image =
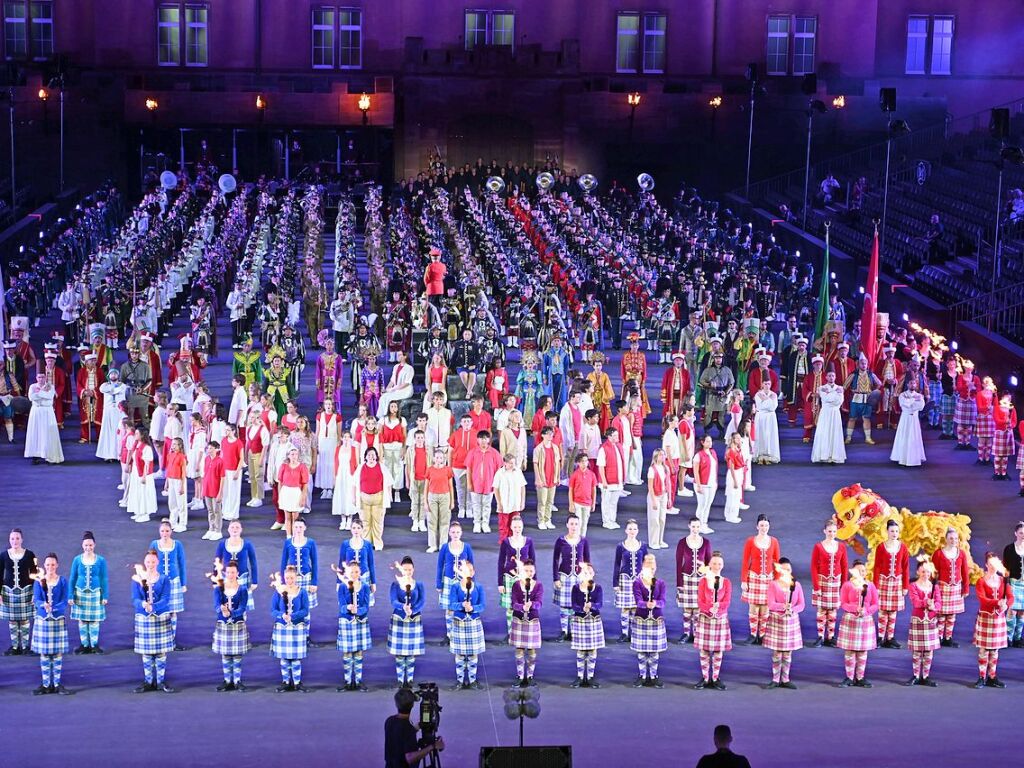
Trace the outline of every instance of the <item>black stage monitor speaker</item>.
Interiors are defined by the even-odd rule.
[[[993,108],[991,112],[990,124],[989,128],[992,138],[1002,140],[1008,138],[1010,126],[1010,116],[1008,108]]]
[[[883,112],[891,113],[896,111],[896,88],[892,87],[888,88],[881,88],[879,102],[880,107]]]
[[[804,75],[801,84],[801,92],[806,95],[814,95],[817,91],[818,86],[817,83],[817,77],[816,73],[809,73]]]
[[[572,751],[571,746],[532,746],[530,747],[481,747],[479,768],[572,768]]]

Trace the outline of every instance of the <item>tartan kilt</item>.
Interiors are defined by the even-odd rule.
[[[956,399],[954,395],[948,395],[942,394],[940,400],[940,412],[943,419],[953,419],[955,414],[956,406]]]
[[[511,611],[511,589],[516,579],[510,574],[503,574],[503,585],[505,589],[504,593],[499,595],[499,602],[502,608],[507,612]]]
[[[817,590],[812,591],[812,605],[822,610],[837,610],[840,606],[840,598],[841,580],[838,576],[830,578],[823,575],[819,575],[819,582]]]
[[[170,594],[168,608],[169,613],[178,613],[183,612],[185,608],[184,603],[184,593],[180,578],[174,578],[169,580],[170,588]]]
[[[694,634],[694,645],[698,650],[712,653],[732,650],[731,629],[727,616],[713,617],[707,614],[701,613],[698,618]]]
[[[37,618],[33,625],[31,640],[31,651],[45,656],[52,655],[61,655],[68,652],[69,647],[67,627],[64,616],[55,618]]]
[[[388,634],[387,649],[389,654],[397,656],[416,656],[425,654],[425,640],[423,626],[420,616],[415,616],[407,619],[392,613]]]
[[[752,571],[748,571],[746,581],[747,585],[747,589],[743,592],[741,597],[742,601],[752,605],[767,605],[767,600],[768,586],[771,580],[771,576],[762,576]]]
[[[936,618],[926,619],[912,616],[909,630],[908,641],[908,650],[912,652],[919,652],[934,651],[940,647],[937,622]]]
[[[1024,470],[1024,450],[1020,451],[1022,452],[1018,452],[1018,456],[1016,464],[1016,468],[1019,470]]]
[[[450,638],[450,650],[452,654],[469,656],[482,654],[486,649],[483,624],[479,618],[466,619],[454,618]]]
[[[940,595],[941,613],[945,615],[965,613],[965,603],[961,586],[942,582],[938,582],[938,586]]]
[[[976,621],[972,643],[981,650],[997,650],[1008,646],[1006,615],[998,615],[993,613],[979,612]]]
[[[559,573],[559,579],[562,586],[555,589],[555,596],[557,605],[563,610],[571,610],[572,606],[571,598],[573,586],[579,583],[579,577],[575,574],[571,574]]]
[[[306,658],[308,651],[308,623],[304,622],[296,624],[275,623],[273,628],[270,651],[273,656],[280,659],[296,660]]]
[[[614,590],[614,607],[620,610],[635,610],[637,606],[634,593],[632,589],[633,579],[626,573],[624,572],[619,574],[618,583]]]
[[[763,641],[764,647],[776,651],[792,651],[802,648],[803,642],[798,614],[787,615],[780,612],[771,612],[768,617],[767,628]]]
[[[172,626],[172,614],[168,612],[163,614],[144,614],[136,613],[134,621],[134,652],[143,655],[155,655],[166,654],[174,650],[174,634]]]
[[[698,588],[701,577],[690,574],[682,574],[682,586],[677,588],[677,606],[684,611],[696,610],[699,608],[698,603]]]
[[[217,654],[224,656],[243,656],[251,649],[250,637],[245,620],[231,623],[218,621],[213,634],[212,651]]]
[[[974,426],[978,421],[977,406],[973,398],[961,398],[957,396],[955,401],[954,412],[954,422],[964,426]]]
[[[1015,442],[1013,429],[1007,429],[1005,430],[997,430],[994,437],[993,452],[994,456],[1009,456],[1015,453]]]
[[[902,581],[900,577],[891,578],[883,575],[878,588],[879,611],[902,611],[905,607],[905,597],[903,594]]]
[[[340,616],[338,620],[337,640],[336,644],[337,650],[343,653],[355,653],[368,650],[372,644],[369,624],[367,618],[357,619],[349,619]]]
[[[585,616],[574,615],[570,620],[571,642],[571,649],[575,651],[595,651],[605,647],[605,634],[601,617],[595,613]]]
[[[518,649],[539,649],[542,644],[540,619],[526,620],[513,617],[509,633],[509,646]]]
[[[456,579],[445,576],[443,579],[441,591],[439,594],[439,604],[442,610],[446,611],[450,610],[449,605],[450,595],[452,586],[458,583]]]
[[[4,586],[2,590],[3,598],[3,603],[0,607],[0,619],[10,621],[30,621],[35,614],[35,610],[32,599],[32,585],[15,589],[10,586]]]
[[[1010,610],[1017,611],[1024,611],[1024,579],[1010,579],[1009,583],[1012,591],[1013,599]]]
[[[71,608],[71,618],[78,621],[87,622],[98,622],[106,620],[106,606],[102,605],[101,590],[97,588],[75,590],[74,599],[75,603]]]
[[[312,579],[312,573],[300,574],[297,579],[297,584],[305,589],[307,593],[309,601],[309,608],[311,609],[318,606],[318,600],[317,593],[310,590]]]
[[[248,572],[243,574],[239,574],[238,580],[239,582],[239,586],[246,588],[248,596],[246,611],[254,611],[254,600],[250,574]]]
[[[845,613],[842,618],[836,640],[837,646],[843,650],[861,652],[873,650],[877,647],[877,636],[875,623],[872,616],[857,617],[854,613]]]
[[[659,653],[667,650],[667,637],[666,626],[663,618],[652,619],[635,616],[630,620],[630,646],[632,651],[639,653]]]
[[[939,403],[942,399],[942,386],[940,381],[928,381],[928,393],[929,403],[933,405]]]
[[[994,439],[995,433],[995,424],[993,416],[990,412],[985,412],[977,414],[976,425],[976,434],[979,440],[990,440]]]

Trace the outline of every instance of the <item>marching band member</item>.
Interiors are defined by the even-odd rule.
[[[149,546],[150,551],[156,552],[159,558],[159,569],[168,586],[167,610],[170,615],[172,638],[176,640],[177,614],[184,611],[184,594],[187,590],[185,558],[183,544],[173,539],[171,526],[167,520],[162,520],[159,527],[159,538],[152,541]],[[184,650],[182,646],[175,645],[174,650]]]
[[[769,535],[770,523],[767,515],[758,515],[756,523],[757,534],[747,539],[744,545],[741,567],[741,599],[748,604],[748,614],[750,625],[750,635],[748,642],[755,645],[761,645],[767,627],[768,611],[768,587],[775,575],[775,565],[780,557],[780,549],[778,539]]]
[[[250,611],[254,610],[254,594],[259,585],[258,574],[258,564],[255,549],[251,541],[242,537],[243,526],[240,520],[234,520],[228,524],[228,537],[217,543],[216,558],[222,563],[234,563],[238,577],[239,585],[246,590],[247,603],[245,607]]]
[[[542,643],[540,617],[540,609],[543,603],[543,587],[536,578],[536,568],[533,559],[525,558],[518,566],[518,577],[511,587],[510,602],[513,616],[509,633],[509,644],[514,649],[519,687],[525,687],[533,683],[537,652]]]
[[[519,573],[519,569],[524,561],[529,560],[536,562],[536,555],[533,540],[523,535],[524,524],[521,516],[517,514],[512,517],[509,536],[502,540],[499,545],[498,562],[498,580],[499,602],[506,612],[507,630],[511,630],[513,616],[511,598],[511,591]]]
[[[1005,570],[997,555],[992,552],[986,552],[985,557],[986,568],[983,576],[975,586],[979,606],[972,643],[978,648],[978,663],[979,677],[973,688],[992,687],[1002,689],[1006,685],[997,677],[997,670],[999,649],[1007,647],[1007,630],[1006,615],[1008,606],[1012,600]]]
[[[845,688],[852,686],[869,688],[873,685],[864,678],[868,652],[876,647],[876,635],[873,616],[878,610],[879,598],[877,589],[866,577],[866,568],[863,561],[855,560],[850,571],[850,578],[841,587],[841,606],[844,612],[837,639],[837,646],[844,650],[845,677],[838,687]]]
[[[595,572],[591,563],[582,563],[580,569],[580,582],[573,586],[572,597],[574,614],[570,622],[572,639],[571,646],[576,653],[577,678],[570,685],[574,688],[582,687],[601,688],[595,676],[598,649],[605,648],[605,635],[600,613],[603,603],[603,588],[595,582]]]
[[[658,666],[661,653],[667,650],[667,633],[663,614],[665,602],[666,586],[664,581],[656,576],[657,565],[656,558],[652,553],[644,556],[640,577],[634,581],[632,587],[637,609],[630,626],[630,648],[638,655],[639,675],[633,687],[649,687],[662,688],[663,684],[658,677]]]
[[[909,588],[910,579],[909,570],[909,551],[906,546],[900,539],[900,526],[896,520],[890,519],[886,525],[887,539],[876,547],[873,571],[873,581],[878,591],[879,623],[878,646],[888,648],[901,648],[900,643],[894,639],[897,614],[905,608],[905,596]]]
[[[763,645],[772,651],[772,680],[767,687],[794,689],[797,687],[790,681],[790,669],[793,651],[803,647],[799,616],[805,607],[804,597],[801,585],[793,577],[791,564],[788,558],[782,557],[775,566],[776,574],[775,578],[768,587],[768,605],[769,613]]]
[[[0,554],[0,618],[9,622],[11,646],[3,655],[22,655],[30,652],[30,623],[34,614],[32,582],[29,576],[39,568],[36,557],[32,551],[23,547],[23,535],[21,529],[13,528],[9,535],[9,548]]]
[[[640,575],[644,559],[648,553],[648,546],[638,539],[638,523],[631,518],[624,526],[625,539],[616,545],[613,573],[614,606],[620,610],[620,643],[628,642],[630,626],[637,607],[633,591],[633,584]]]
[[[567,531],[556,540],[553,551],[553,585],[555,597],[560,609],[560,626],[562,634],[558,642],[570,641],[569,620],[572,613],[571,598],[571,587],[579,581],[579,563],[590,561],[590,549],[588,540],[580,532],[581,524],[578,517],[570,513],[566,521]]]
[[[450,649],[455,658],[456,685],[452,689],[481,689],[480,685],[477,681],[478,656],[486,650],[484,632],[481,616],[485,608],[485,600],[483,588],[479,584],[474,582],[475,568],[470,559],[459,560],[458,581],[450,586],[448,611],[452,613],[450,636]]]
[[[941,610],[939,614],[939,631],[941,645],[948,647],[959,647],[958,643],[952,639],[956,616],[965,611],[964,602],[970,587],[969,570],[970,572],[969,553],[960,547],[959,535],[955,529],[946,530],[944,546],[934,552],[931,558],[937,569],[937,584],[941,597]]]
[[[250,603],[248,591],[239,581],[239,567],[237,561],[231,560],[223,567],[223,574],[214,579],[214,608],[216,619],[212,648],[213,652],[220,655],[222,661],[223,683],[217,686],[218,692],[247,690],[242,681],[242,658],[251,648],[250,638],[246,622],[246,612]]]
[[[372,646],[369,623],[367,619],[370,603],[370,587],[362,581],[360,565],[355,560],[345,564],[344,575],[338,570],[338,586],[337,595],[339,607],[337,638],[337,649],[343,656],[345,685],[337,690],[366,692],[367,688],[362,684],[363,662],[363,653]]]
[[[85,531],[82,538],[82,554],[77,555],[72,562],[69,583],[69,596],[68,603],[71,607],[71,618],[79,622],[80,646],[75,650],[75,654],[104,653],[99,644],[100,625],[106,618],[106,607],[109,597],[109,582],[106,558],[95,553],[95,538],[91,531]]]
[[[1008,637],[1008,643],[1014,647],[1024,647],[1024,641],[1021,636],[1024,632],[1024,522],[1018,522],[1014,528],[1014,541],[1005,547],[1003,553],[1003,563],[1006,570],[1013,599],[1010,608],[1007,613]]]
[[[67,580],[58,574],[58,559],[55,553],[49,553],[45,558],[42,572],[36,575],[33,591],[33,602],[36,618],[33,626],[31,646],[32,652],[39,655],[42,680],[41,685],[32,692],[36,695],[51,694],[71,695],[72,691],[67,690],[61,683],[63,655],[67,653],[69,647],[66,620],[67,605],[70,594]]]
[[[812,604],[816,607],[817,638],[814,643],[814,647],[835,646],[835,637],[838,609],[840,605],[840,594],[843,578],[848,571],[848,556],[846,544],[836,539],[838,528],[835,518],[829,518],[823,527],[824,539],[816,544],[812,550],[811,567]]]
[[[908,594],[912,607],[912,612],[908,640],[908,649],[912,652],[913,677],[905,684],[909,686],[921,685],[929,687],[936,687],[936,683],[930,679],[930,672],[934,651],[940,647],[937,620],[938,611],[941,606],[941,595],[934,581],[937,570],[931,561],[926,560],[919,563],[915,581],[911,584]]]
[[[158,569],[161,555],[151,547],[144,556],[143,566],[136,566],[132,582],[132,595],[135,608],[134,652],[142,656],[144,672],[144,683],[135,689],[133,693],[144,693],[159,690],[166,693],[176,692],[165,681],[167,654],[175,649],[175,635],[171,605],[171,583]]]
[[[694,517],[689,520],[689,532],[687,536],[680,539],[676,548],[676,573],[677,587],[676,604],[682,611],[682,631],[679,639],[679,643],[694,642],[699,613],[698,590],[701,577],[701,569],[707,566],[712,554],[712,548],[710,540],[700,534],[701,522]]]
[[[274,622],[271,644],[271,654],[280,660],[282,683],[275,689],[279,693],[295,691],[308,692],[302,683],[302,661],[308,654],[308,616],[309,608],[307,592],[298,584],[297,572],[293,566],[288,566],[284,572],[284,584],[280,583],[278,574],[274,574],[272,584],[274,591],[271,607],[271,612]]]
[[[731,581],[722,575],[724,564],[722,553],[716,550],[712,552],[706,567],[701,568],[702,577],[698,586],[697,597],[699,611],[694,636],[694,644],[700,654],[701,680],[693,687],[698,690],[706,689],[725,690],[726,686],[719,679],[724,652],[732,650],[731,631],[728,616],[728,610],[731,600]]]
[[[421,614],[425,605],[425,589],[423,583],[415,578],[415,567],[411,557],[405,556],[397,567],[396,580],[390,587],[390,598],[393,611],[390,621],[387,644],[388,652],[395,657],[396,676],[400,687],[411,688],[414,682],[416,656],[425,654],[425,642]]]
[[[318,603],[317,593],[318,589],[318,552],[316,542],[305,535],[306,523],[302,518],[297,518],[293,524],[291,537],[287,538],[283,544],[281,558],[281,568],[282,572],[288,565],[294,565],[297,572],[297,583],[307,591],[310,609],[317,607]]]

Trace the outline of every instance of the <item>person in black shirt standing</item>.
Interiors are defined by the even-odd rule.
[[[394,698],[398,714],[390,716],[384,723],[385,768],[406,768],[417,765],[434,750],[443,751],[445,746],[443,739],[439,737],[431,744],[421,747],[417,737],[417,728],[409,719],[416,700],[416,694],[412,691],[404,688],[397,691]]]
[[[733,753],[730,747],[732,740],[731,730],[728,725],[717,725],[714,730],[714,742],[716,746],[716,752],[705,755],[698,761],[696,768],[751,768],[750,764],[746,757]]]

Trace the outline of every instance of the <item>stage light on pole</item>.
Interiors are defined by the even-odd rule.
[[[859,293],[863,295],[865,293],[865,289],[864,286],[860,286],[859,289]]]
[[[904,322],[908,322],[909,320],[909,318],[908,313],[903,313],[902,315],[902,319]]]
[[[824,114],[828,111],[826,105],[820,100],[811,98],[808,103],[808,107],[806,111],[808,120],[805,168],[805,183],[803,201],[802,228],[806,233],[807,224],[808,202],[811,150],[813,123],[814,117],[819,114]]]
[[[954,340],[954,341],[951,342],[950,347],[953,351],[957,351],[958,349],[958,342]]]
[[[887,125],[886,158],[881,226],[879,238],[879,248],[881,253],[884,247],[886,231],[888,187],[892,140],[910,133],[910,128],[906,121],[890,119]]]
[[[832,104],[833,108],[837,109],[841,109],[846,106],[845,95],[839,95],[832,100]]]
[[[358,106],[362,114],[362,123],[364,126],[368,124],[368,112],[371,106],[371,99],[369,95],[364,93],[359,97]]]
[[[1009,383],[1011,387],[1017,387],[1018,385],[1018,377],[1015,375],[1011,375],[1009,379]]]
[[[830,275],[830,279],[835,280],[836,278],[836,274],[835,272],[831,272]]]

